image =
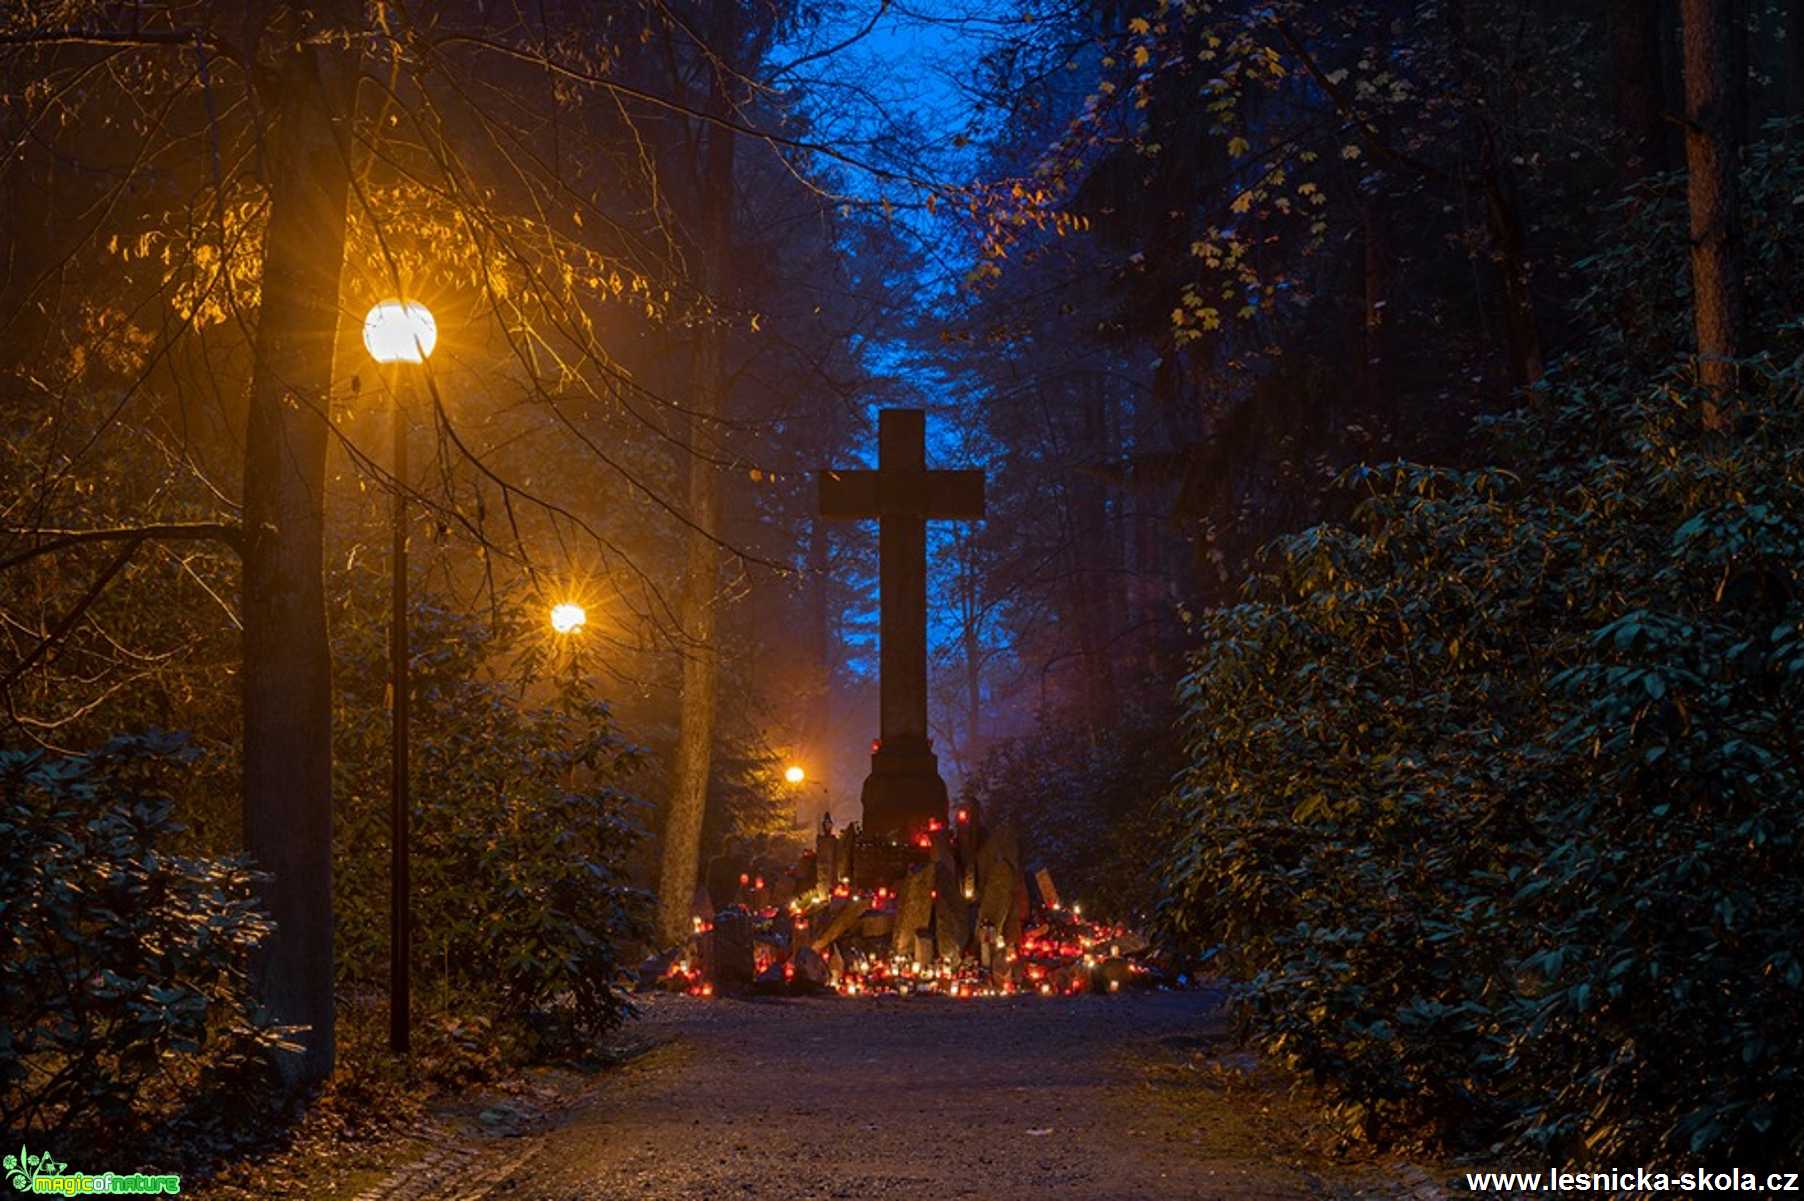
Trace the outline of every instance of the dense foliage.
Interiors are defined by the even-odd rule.
[[[1125,712],[1109,738],[1093,739],[1078,725],[1043,716],[1030,733],[998,741],[986,754],[960,795],[960,803],[975,802],[989,823],[1010,822],[1020,831],[1029,866],[1048,868],[1062,897],[1100,915],[1127,920],[1144,916],[1156,901],[1158,881],[1146,871],[1148,857],[1160,843],[1161,828],[1155,802],[1167,787],[1180,762],[1170,713],[1162,709],[1151,713]]]
[[[1750,275],[1759,354],[1745,361],[1731,431],[1712,432],[1685,369],[1684,215],[1675,180],[1641,188],[1622,204],[1625,238],[1588,265],[1596,328],[1552,370],[1533,407],[1490,425],[1486,445],[1509,469],[1451,470],[1404,462],[1353,470],[1342,482],[1359,497],[1352,519],[1277,540],[1238,604],[1207,613],[1182,691],[1188,769],[1168,802],[1184,833],[1167,860],[1164,922],[1175,937],[1220,945],[1220,962],[1247,983],[1241,1014],[1257,1042],[1332,1084],[1350,1121],[1381,1137],[1426,1122],[1465,1146],[1508,1140],[1560,1159],[1620,1163],[1691,1154],[1738,1164],[1794,1158],[1801,1145],[1804,883],[1797,833],[1804,769],[1804,453],[1804,331],[1782,273]],[[1801,243],[1798,164],[1777,144],[1751,154],[1746,173],[1751,256],[1765,265],[1795,263]]]
[[[256,1021],[249,989],[249,958],[271,928],[253,898],[254,875],[242,859],[210,859],[173,853],[172,781],[186,772],[195,754],[180,736],[154,733],[115,739],[89,756],[69,759],[38,752],[0,752],[0,1125],[13,1130],[91,1138],[104,1126],[115,1141],[137,1120],[176,1100],[178,1088],[241,1081],[257,1074],[261,1050],[277,1044],[283,1033]]]
[[[617,949],[641,934],[643,898],[624,878],[621,865],[641,834],[637,802],[619,786],[637,767],[640,751],[622,737],[606,703],[591,696],[576,652],[546,642],[550,635],[516,610],[499,610],[486,618],[468,617],[428,599],[413,610],[412,861],[416,997],[428,1009],[500,1020],[540,1050],[562,1049],[578,1038],[606,1031],[626,1015]],[[378,622],[345,623],[361,636],[341,639],[346,671],[337,730],[338,966],[342,982],[382,984],[387,978],[389,857],[385,651]]]

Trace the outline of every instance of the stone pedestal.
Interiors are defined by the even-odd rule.
[[[873,835],[911,841],[934,820],[946,821],[949,794],[937,768],[937,760],[927,739],[907,737],[886,739],[872,756],[872,770],[862,789],[863,828]]]

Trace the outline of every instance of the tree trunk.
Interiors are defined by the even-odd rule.
[[[1112,658],[1108,653],[1109,627],[1109,592],[1117,583],[1109,569],[1108,491],[1099,473],[1079,474],[1074,499],[1076,509],[1073,522],[1073,584],[1077,591],[1079,635],[1083,656],[1084,688],[1089,719],[1094,729],[1104,729],[1117,714],[1118,705]],[[1108,458],[1106,378],[1099,374],[1084,382],[1079,411],[1078,455],[1080,462],[1104,463]]]
[[[1493,132],[1488,129],[1484,133],[1483,180],[1491,237],[1503,283],[1505,328],[1514,381],[1519,388],[1532,388],[1544,374],[1544,360],[1530,283],[1530,274],[1517,195]]]
[[[716,319],[702,327],[695,360],[695,397],[687,423],[691,455],[689,464],[687,562],[680,617],[688,647],[684,660],[679,728],[663,841],[659,891],[658,931],[664,946],[690,935],[690,903],[696,888],[701,837],[711,765],[718,685],[715,600],[718,578],[719,481],[713,466],[696,456],[724,409],[725,375],[722,360],[723,330]],[[713,124],[706,129],[706,166],[700,177],[704,270],[709,296],[719,302],[728,291],[734,146],[731,130]],[[728,114],[723,66],[713,63],[709,112],[723,118]],[[718,53],[730,55],[736,30],[732,4],[721,4],[723,35],[714,39]]]
[[[323,506],[328,431],[325,418],[332,377],[347,207],[347,152],[356,63],[350,52],[296,41],[280,63],[279,106],[269,167],[269,208],[245,450],[243,602],[244,805],[245,848],[270,878],[259,891],[276,927],[255,968],[259,997],[275,1021],[307,1027],[299,1055],[282,1055],[279,1070],[292,1087],[328,1077],[335,1061],[331,821],[330,664],[322,578]]]
[[[1787,13],[1786,34],[1786,44],[1789,50],[1789,60],[1786,66],[1788,106],[1786,111],[1790,117],[1804,117],[1804,0],[1791,0]],[[1795,132],[1790,138],[1796,139]]]
[[[1750,141],[1753,135],[1754,115],[1749,83],[1750,73],[1750,6],[1747,0],[1727,0],[1728,14],[1728,58],[1727,101],[1730,144],[1737,152]]]
[[[827,520],[816,514],[810,519],[807,558],[806,592],[808,620],[808,692],[804,717],[809,749],[817,756],[821,755],[831,736],[832,629],[829,600],[830,538]]]
[[[1743,316],[1743,280],[1737,206],[1736,155],[1731,135],[1729,0],[1683,0],[1687,126],[1686,143],[1691,246],[1690,250],[1699,381],[1712,393],[1714,404],[1704,414],[1709,427],[1723,429],[1735,381],[1734,360],[1740,352]]]
[[[974,770],[981,752],[981,676],[982,654],[980,631],[982,608],[979,586],[979,558],[976,546],[977,532],[967,526],[960,534],[964,552],[959,584],[963,624],[962,637],[965,683],[965,762]],[[961,769],[961,776],[968,780],[970,771]]]
[[[1612,0],[1608,14],[1618,139],[1616,165],[1617,186],[1625,188],[1643,177],[1667,170],[1666,132],[1662,116],[1659,33],[1659,6],[1644,0]]]
[[[1388,428],[1395,422],[1394,403],[1396,390],[1391,386],[1387,314],[1390,270],[1390,251],[1385,209],[1373,183],[1374,190],[1364,195],[1361,202],[1362,262],[1362,327],[1360,333],[1362,360],[1357,373],[1361,392],[1361,420],[1381,419]],[[1377,180],[1384,177],[1375,171]]]

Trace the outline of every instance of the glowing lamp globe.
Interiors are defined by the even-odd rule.
[[[805,772],[802,767],[792,765],[785,770],[784,777],[787,782],[791,784],[800,784],[805,778]]]
[[[363,339],[369,353],[376,362],[385,364],[403,362],[420,363],[433,352],[437,336],[436,323],[429,309],[418,303],[392,299],[380,302],[370,309],[364,322]]]
[[[553,630],[560,634],[569,634],[583,627],[586,623],[586,612],[581,605],[573,603],[561,603],[551,609],[550,620]]]

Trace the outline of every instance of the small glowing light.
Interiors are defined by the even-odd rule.
[[[791,765],[784,771],[784,779],[791,784],[798,784],[804,781],[806,774],[803,768],[798,765]]]
[[[1120,980],[1111,980],[1109,983],[1109,991],[1112,993],[1118,993],[1120,989]]]
[[[553,630],[560,634],[569,634],[583,627],[586,623],[586,612],[582,605],[566,601],[555,606],[551,609],[550,620]]]
[[[409,362],[420,363],[433,352],[437,336],[436,323],[430,311],[423,304],[390,299],[379,302],[368,311],[363,328],[363,339],[370,356],[379,363]]]

